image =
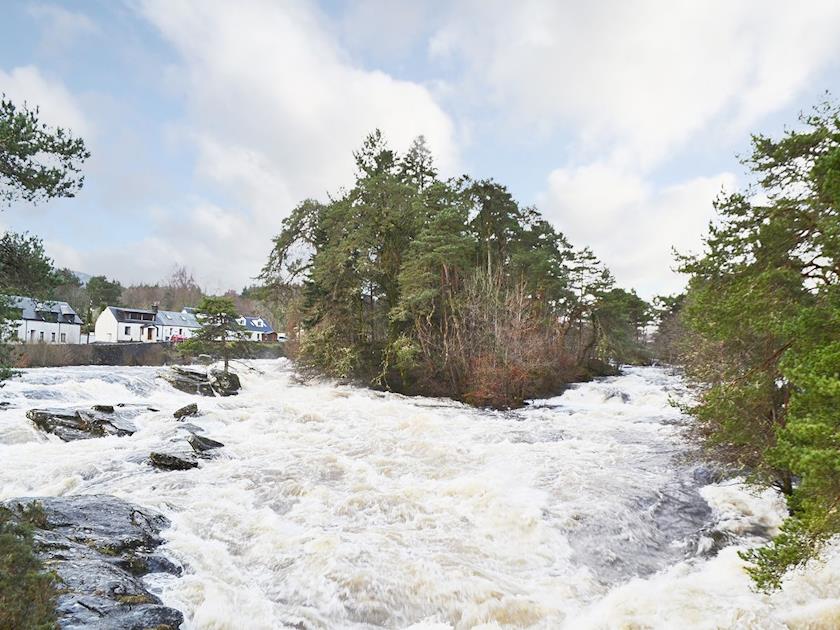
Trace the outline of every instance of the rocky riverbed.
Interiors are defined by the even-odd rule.
[[[831,547],[824,563],[794,573],[773,596],[755,593],[737,552],[772,536],[785,513],[784,503],[774,492],[757,492],[694,458],[682,432],[688,420],[669,401],[689,395],[677,374],[656,368],[628,369],[624,375],[570,387],[563,395],[511,412],[488,412],[441,399],[411,398],[322,382],[301,384],[286,361],[258,361],[239,368],[242,389],[234,396],[206,396],[178,389],[159,377],[158,369],[89,367],[27,370],[0,392],[0,476],[0,501],[36,497],[70,519],[38,536],[58,531],[91,567],[128,569],[128,576],[104,573],[92,579],[104,612],[130,613],[162,607],[183,613],[182,630],[239,630],[399,627],[428,630],[474,628],[670,628],[819,629],[836,627],[840,616],[840,549]],[[107,495],[144,515],[131,539],[146,542],[125,546],[84,542],[84,512],[48,502]],[[25,415],[31,409],[59,410],[73,432],[102,427],[68,441]],[[138,556],[144,564],[136,576],[130,569]],[[115,600],[119,594],[157,600]],[[84,599],[77,583],[68,598]],[[163,569],[154,558],[172,562]]]
[[[101,630],[176,630],[183,623],[183,613],[163,604],[143,579],[150,575],[162,573],[181,575],[182,568],[157,551],[162,542],[160,534],[170,523],[164,516],[113,496],[103,495],[73,495],[62,497],[27,497],[11,499],[0,504],[17,521],[28,523],[33,529],[34,550],[47,570],[57,577],[57,615],[61,629],[94,628]],[[38,429],[67,442],[108,437],[129,437],[138,430],[133,421],[143,413],[158,413],[154,406],[123,403],[99,403],[83,407],[32,408],[25,415]],[[199,467],[199,461],[210,459],[225,444],[200,435],[201,427],[184,421],[179,428],[184,431],[183,440],[172,440],[167,450],[151,451],[147,463],[160,471],[181,471]],[[237,394],[242,385],[235,373],[191,368],[170,368],[158,375],[178,390],[204,396],[231,396]],[[177,422],[200,415],[198,404],[193,402],[176,409],[171,415]]]
[[[108,495],[79,495],[63,497],[29,497],[6,501],[2,504],[20,519],[26,518],[34,528],[34,548],[47,570],[56,573],[58,580],[57,612],[61,629],[94,628],[101,630],[177,630],[183,621],[182,612],[163,604],[144,582],[144,577],[156,573],[180,574],[182,569],[157,551],[162,541],[160,534],[169,524],[168,520],[159,514]]]

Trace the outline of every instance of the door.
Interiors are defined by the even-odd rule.
[[[147,331],[147,339],[148,341],[152,341],[153,330],[155,329],[151,328],[148,328]]]

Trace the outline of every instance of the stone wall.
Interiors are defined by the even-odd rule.
[[[13,347],[14,367],[24,368],[31,367],[54,367],[88,365],[140,366],[154,366],[184,363],[184,359],[170,343],[96,343],[94,344],[24,344]],[[286,356],[282,343],[248,343],[239,351],[233,354],[234,358],[276,358]]]

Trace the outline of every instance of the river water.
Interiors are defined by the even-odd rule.
[[[0,391],[8,406],[0,410],[0,500],[20,496],[106,493],[161,511],[173,524],[164,534],[166,553],[186,567],[182,577],[157,576],[150,581],[165,603],[185,611],[185,628],[240,629],[283,628],[701,628],[840,628],[840,548],[830,547],[826,561],[793,574],[783,590],[771,596],[753,593],[736,552],[773,534],[784,513],[784,503],[772,492],[757,493],[735,480],[719,480],[690,454],[681,432],[688,420],[670,402],[688,396],[678,376],[659,368],[631,368],[622,376],[576,386],[559,396],[514,412],[486,412],[440,399],[410,398],[331,384],[300,384],[286,361],[254,361],[240,369],[244,392],[233,398],[197,398],[178,392],[156,377],[157,368],[77,367],[27,370]],[[37,431],[24,415],[29,408],[144,402],[160,410],[139,416],[135,435],[65,443]],[[203,414],[191,421],[225,446],[214,459],[191,471],[159,472],[146,463],[150,450],[184,449],[186,436],[171,411],[196,400]]]

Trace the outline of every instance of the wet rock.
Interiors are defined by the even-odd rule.
[[[152,452],[149,456],[150,461],[154,467],[164,470],[187,470],[198,467],[198,463],[188,454],[177,454],[156,452]]]
[[[237,394],[241,386],[238,376],[232,372],[224,372],[220,370],[211,370],[209,374],[203,371],[189,368],[173,367],[162,372],[160,376],[174,387],[187,393],[208,396],[229,396]]]
[[[211,370],[210,375],[210,380],[212,388],[221,396],[227,396],[236,395],[241,388],[241,384],[238,376],[234,373],[229,371],[225,372],[221,370]]]
[[[223,447],[223,443],[201,436],[192,433],[187,439],[188,442],[196,453],[203,453],[215,449]]]
[[[626,404],[630,402],[630,395],[627,393],[617,389],[610,389],[605,392],[604,397],[604,402],[612,400],[621,400],[619,401]]]
[[[98,411],[94,408],[87,409],[33,409],[28,411],[26,415],[37,427],[44,431],[55,434],[64,441],[71,441],[113,435],[124,436],[133,434],[136,430],[135,426],[127,418],[114,414],[113,407],[111,412]]]
[[[206,373],[202,371],[179,367],[173,367],[162,372],[160,376],[175,388],[186,393],[208,396],[214,396],[215,394]]]
[[[183,614],[176,610],[163,605],[160,599],[146,589],[141,578],[152,572],[180,573],[180,569],[169,560],[154,551],[162,543],[159,534],[169,523],[164,517],[111,496],[97,495],[14,499],[4,503],[18,518],[28,520],[34,528],[35,549],[47,569],[54,572],[60,581],[56,603],[59,625],[63,630],[89,627],[103,630],[165,628],[176,630],[183,622]],[[40,509],[24,511],[34,500],[41,505]]]
[[[93,405],[92,410],[105,413],[113,413],[115,410],[113,405],[106,405],[100,404],[98,405]]]
[[[198,414],[198,407],[196,403],[192,403],[175,411],[173,415],[176,419],[182,419],[188,416],[194,416]]]

